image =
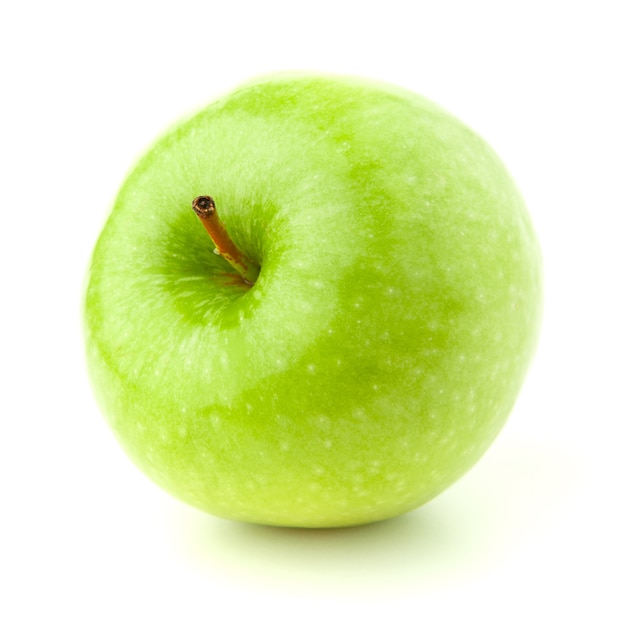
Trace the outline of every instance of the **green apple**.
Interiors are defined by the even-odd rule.
[[[539,247],[521,195],[499,158],[479,136],[434,103],[398,87],[350,77],[280,74],[251,81],[170,130],[141,158],[121,189],[93,253],[87,278],[84,311],[87,361],[96,397],[113,431],[132,460],[159,485],[183,501],[218,516],[264,524],[309,527],[358,525],[395,516],[426,503],[465,473],[487,449],[510,414],[536,346],[541,311],[541,264]],[[222,234],[253,272],[247,277],[218,240],[213,242],[191,207],[195,197],[213,197]]]

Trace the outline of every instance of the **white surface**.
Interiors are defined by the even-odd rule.
[[[624,43],[620,3],[612,2],[364,2],[131,2],[4,3],[0,10],[1,96],[0,140],[3,204],[0,219],[1,322],[0,469],[2,512],[0,519],[1,624],[325,624],[363,623],[624,624],[624,477],[625,368],[623,215],[625,207]],[[170,123],[251,76],[268,71],[300,68],[367,75],[399,83],[438,101],[485,136],[505,160],[523,190],[544,248],[546,270],[546,315],[541,346],[527,383],[506,429],[480,464],[448,492],[418,511],[390,522],[358,529],[314,532],[251,527],[215,519],[181,505],[149,483],[124,457],[95,407],[84,371],[79,314],[80,289],[89,253],[118,187],[135,158]]]

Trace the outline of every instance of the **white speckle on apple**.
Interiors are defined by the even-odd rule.
[[[353,415],[356,419],[361,420],[366,419],[367,415],[366,411],[361,407],[358,407],[353,410]]]
[[[310,362],[307,366],[307,370],[309,374],[315,374],[317,368],[315,364],[311,363]]]
[[[330,420],[326,415],[320,415],[312,419],[314,423],[320,430],[327,431],[329,430],[331,424]]]
[[[328,439],[327,439],[323,441],[323,446],[328,449],[332,448],[333,444],[332,440]]]
[[[406,486],[406,480],[400,480],[395,483],[393,487],[394,491],[399,492],[401,492],[405,490]]]

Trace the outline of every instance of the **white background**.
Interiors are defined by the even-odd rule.
[[[624,255],[625,166],[624,23],[619,2],[533,1],[342,2],[114,1],[98,3],[61,1],[4,3],[0,12],[0,162],[2,201],[0,212],[1,332],[0,455],[0,623],[5,624],[345,624],[349,623],[626,624],[624,513],[625,348]],[[387,523],[349,530],[303,531],[249,526],[212,518],[176,502],[145,479],[124,456],[95,407],[84,370],[80,324],[81,285],[90,252],[121,181],[136,158],[172,122],[256,74],[283,69],[312,69],[377,77],[409,87],[441,103],[488,139],[504,159],[524,191],[545,255],[546,303],[542,342],[524,390],[505,430],[483,460],[463,479],[423,509]]]

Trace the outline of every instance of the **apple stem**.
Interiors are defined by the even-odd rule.
[[[218,214],[213,198],[209,196],[198,196],[193,200],[192,207],[208,233],[216,248],[216,252],[228,261],[233,268],[239,273],[247,284],[252,285],[256,282],[260,271],[259,267],[253,262],[237,247],[228,234]]]

